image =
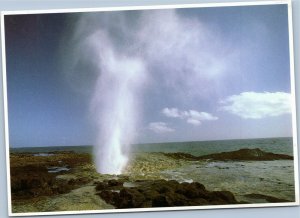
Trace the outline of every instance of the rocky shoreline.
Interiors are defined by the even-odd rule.
[[[281,154],[277,154],[269,152],[265,152],[258,148],[254,149],[242,149],[235,151],[228,152],[224,152],[213,154],[206,155],[202,156],[194,156],[190,154],[182,153],[163,153],[167,156],[170,157],[177,159],[194,160],[192,161],[201,160],[209,160],[230,161],[262,161],[283,160],[293,160],[293,157],[289,155]]]
[[[241,150],[197,157],[183,153],[147,153],[135,154],[123,175],[105,175],[97,173],[91,155],[87,153],[76,153],[72,151],[62,151],[43,153],[10,153],[11,190],[13,213],[79,210],[96,210],[118,208],[139,208],[185,206],[220,205],[250,203],[263,201],[268,202],[288,202],[288,200],[258,193],[250,193],[246,197],[251,201],[238,200],[231,190],[208,189],[201,182],[182,182],[169,179],[163,172],[187,166],[195,162],[202,163],[213,160],[231,161],[242,160],[273,160],[281,159],[292,160],[290,156],[264,152],[258,149]]]
[[[232,193],[228,191],[207,191],[204,185],[197,182],[187,183],[180,183],[174,180],[167,181],[165,180],[141,180],[131,183],[132,187],[126,187],[123,181],[113,180],[107,180],[97,184],[96,188],[98,195],[108,203],[113,205],[117,208],[138,208],[161,207],[184,206],[218,205],[234,204],[243,203],[237,201]]]
[[[10,166],[11,184],[12,200],[17,199],[25,199],[30,197],[47,196],[58,194],[66,193],[71,190],[86,184],[92,180],[86,177],[75,177],[69,180],[60,179],[59,175],[63,175],[67,171],[50,172],[55,168],[74,169],[87,164],[91,163],[92,160],[90,155],[86,154],[81,154],[79,155],[71,151],[67,152],[52,152],[51,155],[45,156],[40,156],[30,153],[14,153],[10,154]]]

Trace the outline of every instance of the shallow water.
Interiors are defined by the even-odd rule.
[[[67,167],[65,166],[61,166],[63,167],[49,167],[47,168],[49,173],[57,173],[71,170]]]
[[[294,174],[293,161],[287,160],[276,160],[274,161],[249,161],[227,162],[216,161],[212,162],[195,162],[177,169],[168,170],[161,172],[169,179],[174,179],[182,182],[187,181],[196,181],[203,184],[210,190],[229,190],[234,193],[238,200],[250,202],[254,200],[246,197],[243,195],[254,193],[269,195],[274,197],[291,201],[295,201],[294,184]]]
[[[56,154],[48,153],[36,153],[32,155],[34,156],[38,156],[45,157],[49,156],[53,156]]]

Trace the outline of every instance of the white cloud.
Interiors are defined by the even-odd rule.
[[[196,119],[190,118],[188,118],[187,121],[187,123],[197,126],[201,124],[201,121]]]
[[[163,133],[174,132],[175,130],[167,126],[167,124],[163,122],[153,122],[149,124],[148,127],[151,130],[156,133]]]
[[[217,120],[218,118],[214,116],[209,113],[205,112],[200,112],[193,110],[189,110],[187,114],[188,117],[199,120]]]
[[[180,117],[182,116],[178,109],[176,108],[164,108],[162,111],[163,114],[168,117],[173,117],[175,118]]]
[[[224,100],[219,103],[224,104],[220,109],[239,116],[245,119],[259,119],[267,117],[272,117],[279,116],[285,114],[291,113],[291,97],[290,93],[280,92],[276,92],[272,93],[268,92],[259,93],[255,92],[244,92],[238,95],[233,95],[228,97]]]
[[[168,117],[184,119],[188,123],[196,126],[201,124],[203,120],[204,121],[209,121],[216,120],[219,118],[214,116],[209,113],[205,112],[201,112],[194,110],[180,111],[179,109],[175,108],[164,108],[162,111],[163,114]]]

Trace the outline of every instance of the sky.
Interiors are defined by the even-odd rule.
[[[251,6],[131,11],[21,15],[5,15],[5,29],[7,74],[9,137],[11,147],[78,145],[92,145],[100,138],[111,134],[107,129],[115,128],[115,122],[122,133],[120,137],[128,137],[132,143],[214,140],[250,138],[281,137],[292,137],[292,129],[288,23],[287,5],[269,5],[265,6]]]

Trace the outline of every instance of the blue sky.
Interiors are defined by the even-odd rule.
[[[132,135],[131,143],[208,140],[240,138],[284,137],[292,135],[290,99],[290,84],[289,51],[287,5],[269,5],[267,6],[251,6],[145,11],[110,12],[71,14],[10,15],[5,17],[9,123],[10,146],[32,146],[91,145],[99,135],[103,136],[104,127],[108,127],[117,117],[121,116],[126,135]]]

